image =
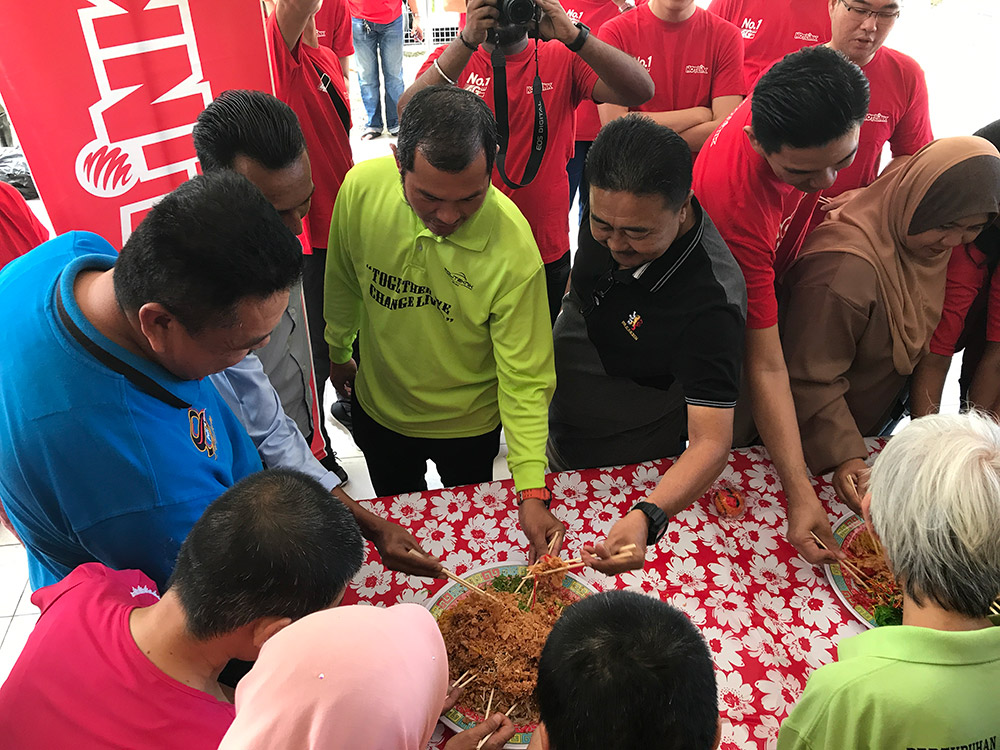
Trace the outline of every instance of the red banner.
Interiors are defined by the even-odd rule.
[[[47,0],[43,2],[3,2],[0,37],[0,92],[41,196],[57,233],[80,229],[94,231],[119,247],[159,198],[196,173],[198,167],[190,134],[197,116],[217,94],[232,87],[274,91],[268,61],[261,3],[257,0]]]

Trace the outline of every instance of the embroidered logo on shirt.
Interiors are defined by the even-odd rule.
[[[481,98],[485,98],[489,86],[491,81],[491,77],[480,76],[475,73],[470,73],[464,88],[474,93]]]
[[[710,73],[709,68],[704,65],[688,65],[685,69],[685,73],[690,74],[704,74],[706,75]]]
[[[795,40],[803,41],[809,43],[817,43],[819,39],[818,35],[808,32],[795,32],[793,36]]]
[[[637,312],[633,311],[627,318],[621,322],[625,329],[634,340],[638,340],[637,331],[642,326],[642,318]]]
[[[133,598],[146,594],[153,596],[157,599],[161,599],[156,591],[144,585],[137,585],[131,589],[130,593]]]
[[[217,446],[213,422],[210,416],[206,417],[204,409],[199,411],[189,407],[188,415],[191,439],[197,449],[215,459]]]
[[[741,34],[744,39],[753,39],[758,31],[760,30],[763,20],[762,18],[757,20],[756,23],[750,18],[744,18],[741,25]]]
[[[864,122],[887,123],[889,122],[889,118],[887,115],[880,113],[870,113],[866,115]]]
[[[454,273],[445,267],[444,268],[445,272],[447,273],[453,284],[471,290],[473,289],[473,286],[468,280],[466,276],[463,272]]]

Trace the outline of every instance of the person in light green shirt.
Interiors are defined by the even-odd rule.
[[[481,98],[459,88],[436,86],[417,93],[404,109],[395,156],[360,163],[347,174],[334,208],[326,270],[325,338],[331,350],[331,380],[340,392],[351,394],[355,441],[363,451],[375,491],[382,496],[425,490],[426,461],[433,460],[446,487],[490,481],[502,422],[508,443],[508,463],[518,492],[520,524],[531,545],[529,559],[545,552],[551,541],[559,545],[565,528],[549,511],[545,478],[548,405],[555,385],[552,339],[543,266],[529,226],[514,204],[489,182],[497,144],[494,117]],[[360,331],[360,369],[352,359],[352,343]]]
[[[902,625],[880,627],[841,642],[838,662],[814,671],[800,700],[779,730],[778,750],[823,749],[879,750],[996,748],[1000,729],[1000,630],[987,618],[1000,586],[1000,425],[985,415],[970,413],[962,415],[934,415],[915,420],[890,441],[873,465],[869,493],[861,502],[867,525],[879,539],[889,565],[903,594]]]

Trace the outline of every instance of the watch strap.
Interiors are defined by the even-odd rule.
[[[655,545],[664,536],[669,520],[669,518],[664,511],[654,504],[649,502],[644,501],[636,504],[632,509],[642,512],[647,518],[649,527],[646,545],[649,546]]]
[[[571,52],[580,52],[590,34],[590,28],[581,22],[575,22],[574,25],[580,30],[573,42],[565,45]]]
[[[545,487],[539,488],[534,488],[518,491],[516,494],[517,505],[520,506],[523,501],[529,499],[537,499],[542,501],[547,509],[551,506],[551,492]]]

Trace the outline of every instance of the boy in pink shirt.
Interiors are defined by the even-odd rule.
[[[134,748],[154,746],[162,750],[215,750],[235,715],[230,695],[218,682],[219,674],[231,659],[253,660],[267,639],[295,620],[335,604],[362,562],[362,539],[353,515],[314,480],[296,472],[277,470],[256,473],[236,484],[208,507],[181,546],[176,567],[161,600],[151,579],[138,570],[116,571],[94,562],[80,566],[59,583],[37,590],[31,598],[42,613],[7,681],[0,688],[0,721],[5,746],[22,750]]]

